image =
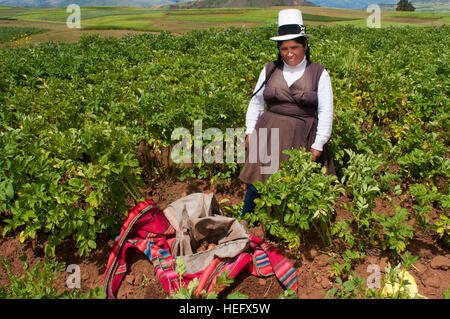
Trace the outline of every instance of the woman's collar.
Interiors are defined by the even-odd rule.
[[[302,68],[306,66],[306,57],[304,57],[304,59],[298,64],[294,66],[289,66],[283,59],[284,68],[291,69],[289,70],[294,70]]]

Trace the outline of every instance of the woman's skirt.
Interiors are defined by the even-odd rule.
[[[261,115],[256,124],[255,129],[250,136],[249,146],[246,152],[245,161],[244,165],[239,177],[241,181],[247,184],[252,184],[256,181],[264,182],[267,179],[280,168],[280,163],[289,159],[288,155],[282,153],[283,150],[292,149],[299,149],[304,146],[308,152],[315,140],[318,121],[316,117],[307,117],[297,118],[266,111]],[[321,156],[316,160],[327,168],[327,174],[336,174],[333,160],[327,143],[325,144]]]

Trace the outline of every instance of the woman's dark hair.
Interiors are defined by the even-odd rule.
[[[284,41],[279,41],[277,42],[278,52],[278,57],[276,61],[274,62],[274,66],[266,76],[265,80],[262,84],[260,88],[251,95],[250,99],[254,97],[265,85],[269,80],[271,76],[275,70],[278,66],[281,66],[283,60],[280,51],[280,47]],[[307,40],[305,37],[299,37],[292,39],[293,40],[300,44],[304,47],[306,46]],[[310,47],[309,44],[305,52],[305,56],[307,61],[310,61]]]

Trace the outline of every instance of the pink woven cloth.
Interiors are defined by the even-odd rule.
[[[108,299],[116,298],[119,287],[127,271],[127,256],[132,251],[145,254],[153,264],[156,272],[166,292],[170,295],[179,289],[179,285],[186,285],[195,278],[199,279],[198,292],[204,289],[207,292],[211,292],[215,287],[216,279],[223,271],[227,271],[230,278],[235,278],[242,270],[259,277],[264,277],[275,275],[286,288],[293,288],[297,293],[297,278],[296,271],[284,256],[275,248],[267,244],[260,238],[249,234],[251,241],[247,250],[232,258],[217,258],[203,270],[193,274],[183,274],[181,278],[174,270],[176,257],[171,254],[175,239],[175,230],[165,216],[162,210],[158,208],[153,201],[147,200],[136,205],[130,212],[121,229],[120,233],[117,237],[109,257],[104,277],[104,288]]]

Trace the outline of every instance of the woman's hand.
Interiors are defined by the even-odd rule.
[[[311,148],[310,150],[312,154],[312,159],[313,161],[317,161],[317,159],[321,156],[322,152],[323,151],[319,151],[315,149]]]

